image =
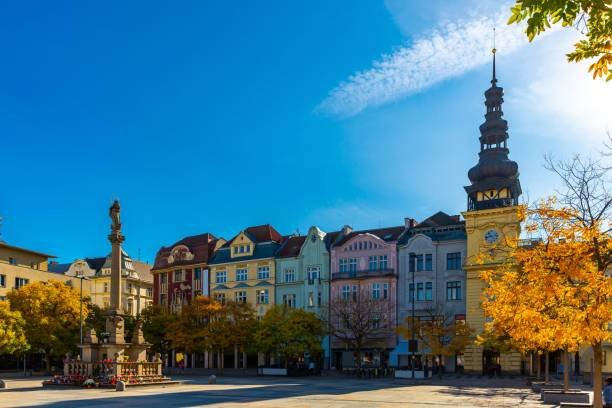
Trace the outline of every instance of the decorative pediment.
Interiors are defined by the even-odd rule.
[[[189,261],[194,259],[194,254],[190,251],[188,247],[184,245],[178,245],[173,248],[168,258],[168,265],[176,262]]]

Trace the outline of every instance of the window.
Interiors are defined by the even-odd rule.
[[[246,245],[245,248],[245,252],[250,252],[250,245]]]
[[[258,267],[258,279],[262,280],[265,279],[269,279],[270,277],[270,270],[269,266],[260,266],[262,267]]]
[[[431,271],[432,269],[432,254],[418,254],[420,255],[416,255],[416,271]]]
[[[248,278],[248,270],[245,268],[239,268],[237,269],[236,270],[236,281],[246,281]]]
[[[225,293],[216,293],[215,296],[216,301],[222,304],[225,304],[225,300],[226,298]]]
[[[200,296],[202,296],[202,291],[200,290],[194,290],[194,298]]]
[[[372,286],[372,299],[380,299],[381,292],[380,283],[373,283]]]
[[[167,282],[167,274],[165,273],[161,273],[160,276],[160,280],[161,284],[165,285]]]
[[[352,299],[353,301],[357,301],[357,285],[353,285],[352,288]]]
[[[461,253],[459,252],[454,252],[452,253],[447,253],[447,270],[459,270],[461,267]]]
[[[307,273],[308,279],[310,282],[311,283],[320,278],[320,267],[316,266],[312,267],[312,266],[307,268]]]
[[[241,245],[239,248],[239,252],[242,253],[246,252],[245,251],[245,246]]]
[[[349,271],[353,272],[356,271],[357,271],[357,258],[350,258],[349,261]]]
[[[267,289],[262,289],[257,292],[257,303],[260,304],[268,304],[269,302],[269,290]]]
[[[389,285],[388,283],[384,283],[383,286],[383,299],[388,299],[389,295]]]
[[[197,280],[201,280],[201,268],[195,268],[194,271],[194,279]]]
[[[167,303],[167,295],[165,294],[161,294],[160,297],[160,304],[162,305],[166,305]],[[105,307],[109,307],[106,305],[105,303]]]
[[[285,268],[284,271],[284,281],[287,282],[294,282],[295,280],[295,269],[293,268]]]
[[[431,301],[432,299],[432,282],[426,282],[425,287],[425,300],[427,301]]]
[[[426,254],[425,257],[425,270],[428,271],[432,271],[432,254]]]
[[[9,264],[12,265],[17,265],[17,259],[13,257],[9,257],[8,260],[9,260]]]
[[[424,299],[424,284],[422,283],[417,283],[417,289],[416,300],[419,301],[423,301]]]
[[[133,301],[130,299],[127,304],[127,313],[130,315],[134,314],[133,313]]]
[[[317,306],[321,306],[322,302],[322,292],[319,291],[317,297]]]
[[[238,253],[239,248],[238,246],[234,246],[233,249],[233,253],[236,254]]]
[[[449,281],[446,285],[446,296],[447,300],[461,300],[461,282],[459,281]]]
[[[347,272],[348,270],[348,259],[344,258],[343,258],[339,260],[339,271],[342,272]]]
[[[313,307],[314,305],[314,296],[313,292],[309,292],[308,297],[308,307]]]
[[[227,281],[227,275],[225,270],[221,271],[217,271],[215,277],[216,275],[216,283],[219,284],[226,283]]]
[[[238,303],[246,303],[247,301],[247,295],[246,291],[239,291],[235,292],[235,301]]]
[[[15,280],[15,288],[18,289],[23,286],[27,285],[29,282],[29,280],[28,279],[16,277]]]
[[[183,271],[181,270],[176,270],[178,271],[174,271],[173,280],[175,282],[182,282],[183,280]]]
[[[288,307],[293,308],[295,308],[296,304],[296,295],[294,294],[286,294],[282,296],[283,302],[283,304]]]
[[[6,301],[6,296],[0,296],[0,301]]]
[[[148,288],[147,287],[146,292],[147,297],[153,297],[153,290],[152,288]]]
[[[0,287],[6,287],[6,275],[0,275]]]
[[[380,315],[377,313],[372,314],[371,323],[372,328],[376,329],[380,328]]]
[[[416,255],[412,253],[409,256],[409,272],[415,272]]]
[[[377,256],[370,256],[369,259],[369,270],[372,271],[378,269],[378,260]]]
[[[348,285],[343,285],[342,290],[342,296],[343,300],[349,300],[350,296],[350,286]]]
[[[381,270],[385,270],[388,268],[387,255],[382,255],[380,256],[379,257],[379,269]]]

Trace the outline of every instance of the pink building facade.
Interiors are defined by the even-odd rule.
[[[351,231],[346,226],[341,239],[331,247],[331,271],[330,302],[351,301],[367,304],[372,310],[370,320],[375,329],[370,331],[360,355],[347,344],[346,340],[332,336],[333,363],[336,368],[351,368],[357,366],[357,359],[361,359],[361,367],[384,367],[388,365],[389,353],[396,347],[397,339],[395,332],[397,321],[397,241],[406,228],[402,226],[359,231]],[[332,310],[330,320],[332,325],[342,324]]]

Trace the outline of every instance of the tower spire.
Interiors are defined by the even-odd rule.
[[[493,58],[493,73],[491,82],[493,86],[496,86],[497,81],[496,74],[496,58],[495,60],[496,54],[495,41],[495,37],[496,31],[494,26],[493,31],[493,46],[492,50]]]

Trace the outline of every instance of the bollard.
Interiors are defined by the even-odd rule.
[[[4,389],[8,388],[7,384],[4,380],[0,380],[0,389]]]
[[[117,381],[116,386],[116,391],[125,391],[126,387],[126,383],[123,381]]]
[[[216,384],[216,379],[217,379],[215,375],[210,375],[209,378],[208,383],[211,384]]]

